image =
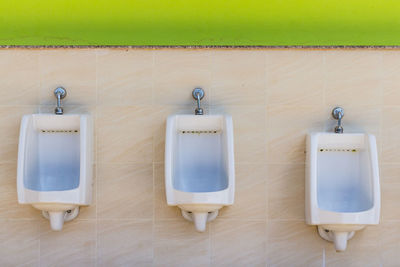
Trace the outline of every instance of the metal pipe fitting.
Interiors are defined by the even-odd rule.
[[[337,120],[338,120],[338,125],[334,128],[334,132],[337,133],[343,133],[343,128],[341,124],[341,121],[344,115],[344,111],[343,108],[339,107],[335,107],[332,111],[332,117]]]
[[[204,113],[202,107],[201,109],[201,104],[200,100],[203,99],[203,98],[205,94],[203,89],[199,88],[195,88],[192,93],[193,98],[197,101],[197,108],[195,110],[195,115],[203,115]]]
[[[54,90],[54,93],[57,99],[57,105],[55,109],[55,114],[58,115],[62,115],[63,113],[63,108],[61,106],[61,99],[65,98],[67,93],[65,89],[63,87],[59,87]]]

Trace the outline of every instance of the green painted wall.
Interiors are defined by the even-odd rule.
[[[395,0],[0,0],[0,45],[252,45],[313,45],[400,45],[400,0]]]

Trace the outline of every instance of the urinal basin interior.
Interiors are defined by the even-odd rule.
[[[370,156],[370,149],[367,140],[367,135],[363,134],[328,134],[319,136],[317,159],[317,196],[319,209],[336,212],[359,212],[368,210],[373,207],[373,181]]]
[[[220,191],[228,188],[228,184],[227,139],[224,121],[224,116],[193,116],[188,115],[184,116],[176,116],[176,122],[175,135],[172,146],[173,146],[172,164],[173,184],[174,189],[186,192],[211,192]]]
[[[25,188],[37,191],[56,191],[71,190],[79,187],[80,169],[80,115],[32,115],[29,119],[25,143],[24,176],[23,180]]]

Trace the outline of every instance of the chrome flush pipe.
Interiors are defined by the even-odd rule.
[[[338,125],[334,128],[334,132],[337,133],[343,133],[343,128],[341,124],[341,121],[344,115],[344,110],[340,107],[335,107],[332,111],[332,117],[337,120],[338,120]]]
[[[55,114],[58,115],[62,115],[63,113],[63,108],[61,106],[61,99],[65,98],[66,94],[67,94],[66,90],[62,87],[59,87],[54,90],[54,93],[57,99],[57,105],[55,109]]]
[[[192,93],[193,98],[197,101],[197,108],[195,110],[195,115],[204,115],[203,110],[200,105],[202,105],[201,104],[200,100],[203,99],[204,95],[205,94],[203,89],[199,88],[195,88]]]

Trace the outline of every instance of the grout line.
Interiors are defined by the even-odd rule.
[[[135,218],[100,218],[96,220],[100,222],[114,222],[112,221],[118,222],[116,221],[127,222],[125,221],[136,223],[151,222],[152,220],[151,218],[147,219]],[[89,219],[85,219],[85,221],[88,221]],[[94,220],[95,219],[91,219],[90,220]],[[83,221],[82,219],[81,221]]]
[[[399,162],[382,162],[378,164],[381,166],[398,166],[399,164]]]
[[[308,225],[305,220],[305,218],[301,219],[269,219],[270,222],[300,222],[304,223],[304,226],[311,227],[315,226],[313,225]]]
[[[0,222],[36,222],[38,223],[43,220],[40,218],[0,218]],[[43,219],[44,221],[44,218]]]
[[[214,78],[215,62],[212,51],[211,50],[208,54],[209,60],[208,58],[209,64],[209,69],[208,67],[209,73],[209,78],[208,76],[209,82],[209,86],[211,86],[207,89],[209,90],[208,105],[206,105],[208,108],[210,114],[212,114],[211,109],[213,107],[214,101],[214,96],[215,92],[214,88],[215,88]]]
[[[209,225],[207,225],[208,229],[208,241],[209,257],[209,266],[211,267],[212,265],[213,252],[212,247],[212,243],[211,238],[212,240],[212,236],[213,226],[211,221],[210,223],[206,223]]]
[[[295,165],[297,166],[301,166],[306,165],[305,161],[293,162],[268,162],[268,161],[264,163],[259,163],[261,166],[261,164],[270,165],[289,166],[287,165],[291,166]],[[240,162],[236,164],[248,164],[248,165],[252,164],[252,163]],[[255,164],[257,164],[258,163],[253,163]]]
[[[155,263],[154,259],[155,253],[155,212],[156,203],[155,198],[156,194],[155,185],[155,163],[153,163],[152,166],[153,188],[153,197],[152,199],[153,203],[153,207],[152,226],[152,265],[153,267]],[[154,148],[154,144],[153,142],[153,146]],[[154,149],[153,150],[154,152]]]
[[[98,265],[98,192],[98,183],[99,185],[98,178],[98,164],[96,164],[95,167],[95,194],[96,192],[95,201],[95,232],[96,236],[95,241],[95,266],[97,267]],[[97,146],[97,136],[95,139],[96,144]],[[96,150],[96,161],[97,159],[97,148]]]
[[[43,55],[43,51],[39,51],[38,56],[38,68],[39,88],[37,94],[37,105],[38,113],[41,113],[41,93],[43,85],[43,70],[42,65]]]
[[[97,101],[98,96],[97,91],[97,56],[98,53],[96,51],[96,107],[94,111],[94,116],[93,120],[94,132],[93,156],[94,163],[93,161],[94,167],[94,185],[93,185],[95,192],[95,236],[96,234],[95,241],[95,266],[97,267],[98,265],[98,232],[99,234],[98,227],[98,209],[99,203],[98,198],[99,192],[98,188],[99,183],[98,166],[99,166],[98,161],[98,128],[98,114]]]
[[[380,64],[380,77],[381,83],[380,81],[381,99],[381,105],[379,108],[380,113],[379,116],[379,125],[378,134],[381,141],[379,142],[378,153],[378,167],[381,172],[380,167],[383,161],[383,121],[384,106],[385,108],[384,101],[384,62],[384,57],[382,53],[380,56],[381,57]],[[379,160],[380,157],[381,163]]]
[[[323,86],[322,90],[323,92],[323,102],[322,106],[326,107],[327,106],[326,99],[326,93],[327,83],[327,79],[326,74],[327,76],[326,65],[326,53],[323,53],[322,56],[322,66]],[[325,126],[324,128],[326,128]]]
[[[40,93],[42,86],[42,76],[41,74],[42,72],[40,67],[41,53],[38,53],[36,59],[36,65],[38,77],[37,76],[38,87],[36,93],[36,97],[35,101],[36,105],[37,113],[40,113],[39,105],[40,103]]]
[[[268,240],[268,225],[271,220],[269,215],[270,207],[270,203],[269,198],[270,200],[269,187],[269,181],[270,175],[266,175],[266,177],[264,177],[264,185],[265,203],[266,207],[265,205],[265,228],[266,234],[265,232],[266,238],[265,237],[267,243]],[[267,174],[269,174],[269,166],[266,165],[265,169]],[[267,244],[264,245],[267,246]]]
[[[387,105],[383,104],[382,107],[387,108],[399,108],[400,107],[400,103],[399,101],[399,105],[392,105],[394,104]]]
[[[132,162],[125,162],[117,161],[119,162],[102,161],[98,161],[97,164],[106,165],[148,165],[153,164],[153,162],[148,161],[146,162],[136,162],[138,161]],[[158,162],[154,162],[154,163],[158,163]],[[163,163],[161,162],[159,162],[159,163]]]
[[[127,104],[106,104],[108,103],[95,105],[93,104],[85,105],[80,105],[76,103],[71,104],[66,104],[62,106],[67,107],[91,107],[114,108],[118,107],[123,108],[131,108],[138,107],[145,108],[143,107],[151,108],[155,107],[160,108],[158,107],[173,108],[179,108],[179,111],[185,111],[181,114],[188,114],[192,115],[192,111],[195,107],[192,103],[178,104],[132,104],[133,103]],[[221,110],[226,107],[226,108],[237,109],[246,108],[250,109],[265,108],[266,105],[259,105],[235,104],[213,105],[202,103],[202,107],[215,110]],[[22,105],[17,105],[13,104],[9,105],[5,104],[0,104],[0,107],[38,107],[36,106],[45,107],[51,107],[55,106],[51,104],[29,105],[28,104]],[[287,104],[273,104],[270,106],[282,106],[293,107],[293,105]],[[297,105],[297,107],[315,107],[312,105]],[[400,108],[400,106],[395,106]]]
[[[95,248],[94,255],[95,259],[94,263],[95,261],[95,266],[97,267],[98,265],[98,222],[96,218],[95,223]]]
[[[269,110],[270,106],[268,104],[269,91],[268,88],[268,80],[269,82],[268,73],[268,53],[264,53],[264,60],[265,64],[264,69],[264,83],[265,81],[264,87],[265,85],[264,91],[265,95],[264,96],[264,102],[265,104],[263,109],[264,115],[264,136],[263,134],[264,142],[264,154],[265,162],[268,162],[268,156],[270,135],[269,126],[270,121],[269,120]]]
[[[152,78],[151,85],[151,92],[152,90],[151,101],[152,107],[156,106],[155,105],[155,80],[156,62],[156,57],[154,49],[152,52],[152,60],[151,77]]]
[[[268,65],[269,63],[268,58],[269,60],[268,53],[264,53],[264,91],[265,95],[264,96],[264,103],[266,107],[268,104],[268,99],[269,93],[268,86],[269,76],[268,69],[269,71]]]
[[[38,237],[39,246],[38,253],[38,266],[41,267],[41,236],[42,236],[40,232],[40,225],[38,222],[38,232],[39,230]]]
[[[97,107],[99,102],[98,85],[98,51],[96,51],[95,56],[95,78],[96,76],[95,83],[95,99],[96,107]]]
[[[264,157],[265,159],[264,164],[269,164],[269,143],[271,139],[271,132],[269,129],[270,118],[269,120],[270,114],[269,107],[268,105],[264,107],[264,134],[263,136],[265,144],[264,145]],[[238,162],[238,164],[247,164],[246,162],[240,163],[242,162]]]
[[[27,104],[0,104],[0,107],[4,107],[17,108],[38,108],[43,105]],[[50,106],[52,105],[47,105]]]

